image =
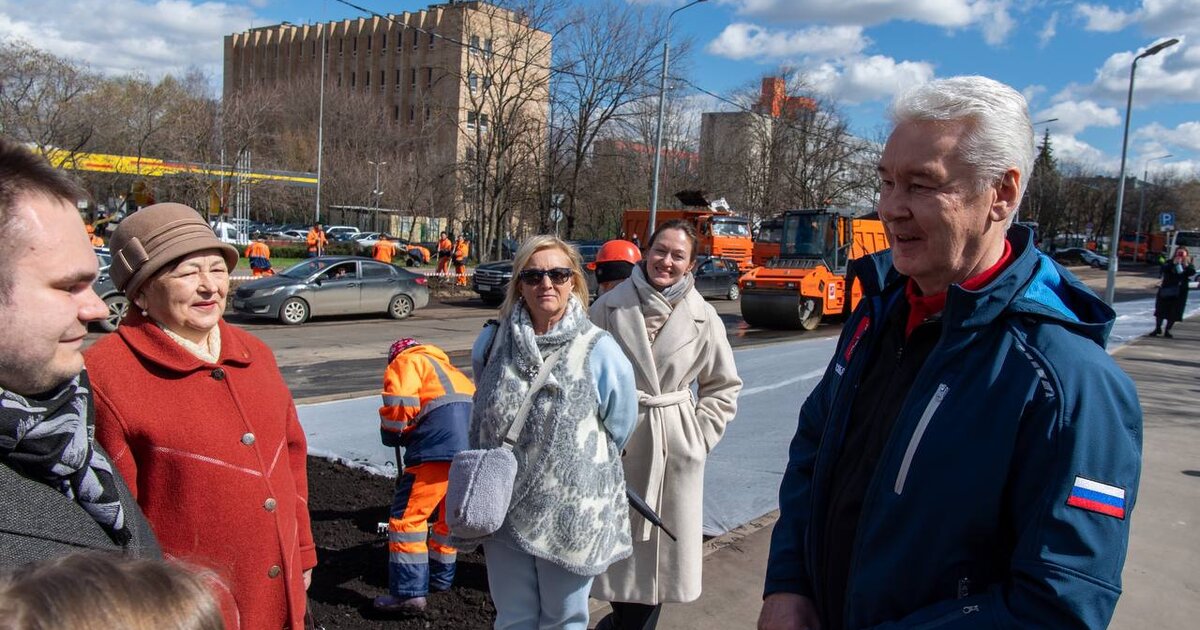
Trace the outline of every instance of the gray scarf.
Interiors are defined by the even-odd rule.
[[[594,376],[590,370],[590,355],[596,341],[604,334],[590,322],[582,306],[572,295],[566,315],[545,334],[535,336],[528,313],[520,306],[498,327],[489,358],[478,379],[470,435],[470,448],[498,448],[545,357],[560,347],[567,346],[542,389],[537,394],[514,450],[518,468],[508,515],[496,537],[527,553],[543,558],[579,575],[597,575],[632,551],[623,471],[617,449],[601,423]]]
[[[117,484],[111,465],[105,456],[93,447],[94,411],[86,370],[44,398],[31,398],[0,388],[0,460],[21,474],[46,484],[78,503],[105,531],[116,544],[124,546],[132,536],[126,524]]]
[[[669,318],[674,308],[683,300],[694,285],[694,277],[690,272],[681,277],[676,283],[664,289],[660,290],[649,282],[645,274],[645,261],[635,266],[631,279],[638,295],[649,339],[653,344],[658,332]]]

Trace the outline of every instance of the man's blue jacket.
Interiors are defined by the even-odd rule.
[[[845,596],[847,628],[1106,628],[1117,600],[1140,471],[1142,418],[1134,385],[1103,350],[1115,313],[1072,275],[1033,247],[1030,230],[1017,226],[1008,231],[1014,259],[998,277],[979,292],[950,286],[940,336],[903,403],[864,499]],[[765,593],[819,594],[815,561],[822,546],[831,476],[854,398],[872,395],[857,388],[890,310],[904,301],[904,279],[891,266],[890,251],[856,261],[853,271],[864,286],[864,299],[846,323],[835,355],[822,380],[803,405],[780,491],[780,516],[772,537]]]

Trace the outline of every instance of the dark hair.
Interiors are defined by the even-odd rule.
[[[132,630],[221,630],[225,628],[220,609],[212,594],[214,576],[210,573],[194,573],[180,566],[155,560],[127,558],[112,554],[94,552],[69,555],[25,566],[0,580],[0,616],[4,628],[15,630],[49,630],[59,628],[94,630],[117,628]]]
[[[32,152],[11,139],[0,138],[0,242],[6,245],[0,248],[0,304],[6,303],[11,289],[12,272],[8,269],[14,257],[14,253],[22,249],[13,245],[21,240],[21,222],[17,220],[15,210],[19,199],[25,195],[39,194],[55,200],[69,202],[73,207],[79,199],[87,198],[87,194],[74,178],[62,170],[52,167],[43,157]]]
[[[690,242],[691,246],[691,258],[694,260],[698,255],[699,243],[695,225],[688,221],[683,219],[671,219],[661,224],[652,234],[646,246],[646,250],[652,248],[660,234],[669,229],[675,229],[683,232]]]

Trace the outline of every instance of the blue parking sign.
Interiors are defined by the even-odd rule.
[[[1174,213],[1170,212],[1161,212],[1159,222],[1161,231],[1174,230],[1175,218]]]

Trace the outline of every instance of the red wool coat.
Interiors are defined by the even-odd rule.
[[[292,399],[269,348],[249,334],[220,321],[221,355],[218,364],[207,364],[186,351],[146,318],[132,310],[115,334],[107,335],[84,353],[96,405],[96,439],[105,447],[149,520],[166,554],[213,570],[231,590],[237,611],[226,606],[226,627],[253,630],[302,628],[306,602],[302,573],[317,564],[307,505],[306,442]]]

